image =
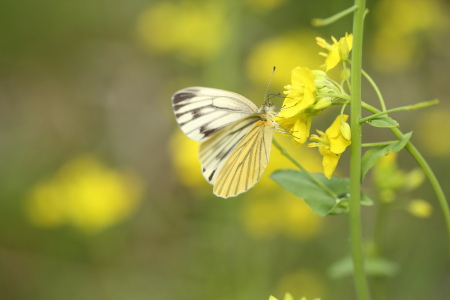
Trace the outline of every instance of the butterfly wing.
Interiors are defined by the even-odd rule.
[[[261,176],[268,164],[270,156],[272,139],[275,131],[275,124],[260,120],[253,124],[250,129],[241,140],[223,164],[219,165],[212,178],[214,186],[213,192],[218,196],[225,198],[235,196],[246,191],[255,185]]]
[[[200,145],[199,154],[200,163],[205,170],[215,170],[226,161],[229,156],[244,137],[248,133],[255,123],[261,120],[260,114],[252,114],[218,131],[207,140]],[[208,178],[205,178],[210,182],[212,181]]]
[[[176,119],[182,131],[190,138],[199,142],[204,141],[220,130],[258,111],[258,107],[250,100],[236,93],[218,89],[199,87],[191,87],[179,91],[174,94],[172,98],[172,104]]]

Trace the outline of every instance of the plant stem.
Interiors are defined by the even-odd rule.
[[[355,4],[357,8],[354,13],[353,24],[353,41],[352,58],[351,81],[351,122],[352,138],[350,164],[350,185],[351,195],[349,203],[349,225],[353,264],[355,286],[358,299],[363,300],[369,300],[370,298],[367,280],[365,275],[364,260],[362,245],[361,214],[360,208],[361,188],[361,142],[361,125],[359,122],[361,118],[361,81],[362,59],[363,32],[365,8],[365,0],[355,0]]]
[[[348,8],[332,16],[325,19],[313,19],[312,21],[312,25],[317,27],[324,26],[328,25],[340,19],[356,10],[357,6],[358,5],[354,5],[354,6]]]
[[[380,104],[382,108],[381,110],[384,111],[386,110],[386,107],[383,96],[382,96],[381,92],[376,84],[372,78],[363,70],[362,69],[362,74],[372,86],[379,99],[380,103]]]
[[[430,106],[435,105],[439,103],[439,100],[435,99],[435,100],[428,101],[406,106],[403,106],[379,112],[367,117],[360,119],[361,124],[366,122],[374,118],[394,112],[403,111],[409,111],[427,107]]]
[[[398,142],[398,140],[396,140],[394,141],[379,142],[369,143],[364,143],[360,146],[365,147],[369,147],[384,146],[392,144]]]

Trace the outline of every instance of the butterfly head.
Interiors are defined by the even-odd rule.
[[[265,114],[269,114],[274,115],[275,113],[275,107],[271,101],[266,101],[261,107],[259,111],[261,113]]]
[[[278,126],[277,122],[275,121],[275,117],[277,113],[275,110],[275,107],[272,102],[268,101],[267,101],[259,108],[259,113],[263,121],[270,127],[274,127]]]

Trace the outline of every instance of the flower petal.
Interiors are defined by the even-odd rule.
[[[336,154],[327,149],[323,147],[320,147],[319,150],[320,152],[323,156],[322,164],[324,169],[324,175],[329,179],[330,179],[336,168],[340,157],[340,154]]]

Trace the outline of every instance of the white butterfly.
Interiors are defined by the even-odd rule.
[[[206,180],[214,186],[213,191],[215,195],[225,198],[235,196],[246,191],[255,185],[260,178],[268,164],[270,156],[273,134],[279,126],[274,119],[276,113],[272,104],[268,101],[259,109],[252,101],[236,93],[217,89],[201,87],[189,87],[175,93],[172,98],[172,104],[176,119],[181,129],[189,138],[202,143],[199,152],[199,156],[203,174]]]

